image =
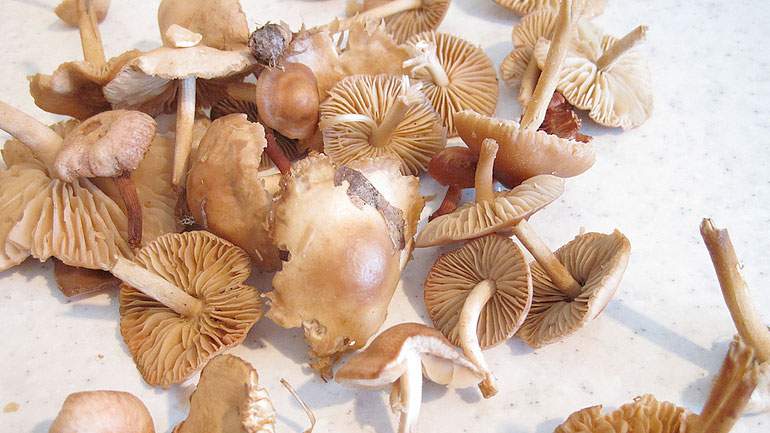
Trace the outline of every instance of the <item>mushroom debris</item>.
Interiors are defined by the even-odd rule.
[[[155,433],[152,418],[146,406],[134,395],[126,392],[116,391],[84,391],[68,395],[48,431],[50,433]]]
[[[272,238],[284,257],[283,268],[273,279],[274,290],[267,294],[270,304],[269,317],[279,325],[287,328],[302,327],[310,348],[311,366],[325,378],[331,377],[331,367],[344,352],[362,347],[384,322],[389,303],[412,251],[412,240],[424,201],[418,191],[418,178],[401,175],[398,161],[386,158],[358,160],[342,166],[335,166],[327,156],[313,155],[296,163],[273,207]]]
[[[559,8],[559,0],[493,0],[498,4],[512,11],[519,16],[525,16],[545,10],[545,11],[556,10]],[[574,0],[575,7],[580,7],[584,9],[584,14],[589,17],[594,17],[602,14],[606,5],[606,0]]]
[[[483,377],[475,365],[464,357],[439,331],[417,323],[404,323],[389,328],[376,337],[366,349],[350,358],[336,373],[335,380],[346,386],[369,389],[379,389],[391,386],[390,405],[393,412],[400,414],[399,433],[414,433],[418,431],[417,424],[422,397],[423,374],[433,382],[455,388],[464,388],[478,384]]]
[[[412,36],[427,31],[435,30],[442,22],[451,4],[451,0],[347,0],[346,15],[369,20],[375,21],[384,20],[387,30],[396,38],[397,42],[402,43]]]
[[[461,197],[462,190],[468,188],[474,188],[475,172],[479,157],[466,147],[456,147],[449,147],[436,154],[430,161],[428,165],[427,173],[440,184],[448,187],[444,197],[441,203],[434,213],[429,216],[429,222],[439,216],[451,213],[456,210]]]

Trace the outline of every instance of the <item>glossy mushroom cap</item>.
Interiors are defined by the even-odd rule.
[[[49,429],[49,433],[78,433],[82,432],[95,433],[155,433],[152,418],[146,406],[136,397],[130,393],[117,391],[86,391],[71,394],[66,398],[60,410]]]
[[[249,36],[248,23],[239,0],[162,0],[158,10],[158,24],[164,45],[170,46],[174,44],[167,38],[166,32],[171,25],[175,24],[202,35],[202,44],[221,50],[232,50],[244,47],[247,43]]]
[[[59,18],[68,25],[77,28],[79,19],[78,17],[77,4],[78,0],[63,0],[55,9],[54,11]],[[106,18],[110,4],[110,0],[90,0],[87,2],[93,10],[97,22],[101,22]]]
[[[265,125],[292,139],[300,139],[307,138],[313,134],[318,127],[319,107],[319,97],[316,78],[311,69],[301,63],[285,63],[282,69],[274,68],[268,68],[261,72],[257,81],[256,100],[260,118]]]
[[[422,0],[418,7],[393,14],[384,18],[387,30],[395,37],[398,43],[403,43],[411,36],[427,31],[435,30],[442,22],[451,4],[451,0]],[[395,0],[348,0],[348,4],[346,10],[347,15],[351,16],[393,2]]]
[[[559,6],[559,0],[495,0],[496,3],[512,11],[519,16],[525,16],[543,10],[556,10]],[[606,0],[575,0],[576,5],[584,8],[584,15],[589,18],[600,15],[603,13],[606,4]]]

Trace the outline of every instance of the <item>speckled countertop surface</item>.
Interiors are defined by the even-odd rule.
[[[589,127],[588,133],[596,136],[597,163],[588,173],[570,180],[562,198],[532,219],[532,223],[553,248],[567,242],[583,227],[591,231],[623,230],[633,244],[632,258],[619,293],[600,318],[566,341],[534,351],[515,338],[485,353],[500,381],[500,395],[484,401],[475,389],[456,391],[426,383],[420,423],[424,432],[483,431],[513,433],[550,433],[570,412],[592,404],[619,405],[645,392],[699,411],[734,330],[697,228],[702,217],[711,215],[719,225],[729,227],[762,314],[770,323],[770,291],[766,290],[770,268],[770,154],[767,150],[770,127],[770,55],[765,42],[770,36],[770,4],[763,1],[609,1],[606,13],[595,21],[617,36],[642,23],[650,25],[649,41],[644,48],[650,58],[656,102],[654,116],[640,128],[625,133]],[[51,265],[30,261],[0,276],[0,326],[0,432],[46,432],[66,394],[83,389],[112,389],[130,391],[143,399],[155,419],[157,431],[165,432],[184,417],[193,382],[164,391],[144,385],[118,333],[117,295],[110,293],[69,301],[54,286]],[[265,319],[258,323],[235,353],[255,364],[279,411],[280,432],[302,431],[306,418],[279,385],[279,378],[288,378],[318,414],[317,432],[393,432],[386,392],[354,392],[316,378],[306,367],[305,345],[300,330],[283,330]],[[37,72],[49,73],[60,63],[81,57],[78,32],[60,25],[52,12],[57,0],[1,0],[3,20],[0,47],[0,98],[50,123],[58,118],[37,110],[28,94],[25,76]],[[510,27],[519,20],[489,0],[455,0],[441,29],[481,44],[497,65],[510,49]],[[101,29],[108,56],[131,48],[150,49],[160,42],[155,22],[156,1],[115,1]],[[303,20],[310,25],[323,23],[345,10],[343,0],[241,0],[251,24],[279,18],[296,27]],[[417,250],[391,305],[386,326],[404,321],[426,321],[421,286],[438,249]],[[770,430],[770,415],[743,418],[734,431],[760,433]],[[508,118],[520,115],[511,90],[503,89],[497,115]],[[423,182],[424,194],[437,191],[430,180]],[[267,289],[269,278],[254,281]]]

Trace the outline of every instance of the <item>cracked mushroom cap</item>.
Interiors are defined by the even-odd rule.
[[[573,333],[600,314],[614,295],[625,271],[629,259],[631,248],[629,240],[620,232],[616,230],[611,234],[593,233],[581,234],[554,253],[567,270],[584,289],[577,298],[568,297],[554,286],[547,274],[537,262],[531,264],[534,296],[529,314],[517,335],[529,345],[536,348],[555,342]]]
[[[408,79],[390,75],[365,76],[360,75],[345,78],[330,89],[330,96],[321,105],[321,129],[324,139],[324,152],[340,165],[358,159],[386,156],[398,159],[404,174],[416,175],[425,170],[432,157],[446,145],[446,132],[438,115],[427,98],[420,91],[419,86],[410,86]]]
[[[405,65],[412,70],[411,76],[423,82],[423,91],[442,117],[450,138],[457,135],[455,117],[458,112],[470,110],[486,115],[494,114],[497,104],[499,91],[496,70],[491,60],[481,48],[451,34],[432,31],[412,36],[406,43],[414,57]],[[446,75],[446,82],[442,82],[443,78],[431,72],[433,65],[441,67]]]
[[[175,24],[203,36],[201,44],[221,50],[233,50],[241,48],[247,44],[250,35],[247,19],[242,10],[240,0],[162,0],[158,10],[158,24],[164,45],[173,47],[173,42],[165,35],[168,28]]]
[[[440,216],[429,222],[418,235],[416,241],[416,247],[426,247],[446,244],[463,240],[470,239],[505,230],[515,225],[521,220],[529,217],[556,199],[564,192],[564,180],[558,177],[547,175],[540,175],[527,180],[518,186],[509,191],[503,191],[495,193],[495,199],[476,203],[466,203],[450,214]]]
[[[68,395],[48,431],[50,433],[77,433],[81,432],[96,433],[155,433],[152,418],[146,406],[134,395],[126,392],[116,391],[84,391]]]
[[[516,121],[493,118],[468,110],[455,114],[455,123],[459,135],[472,151],[478,154],[484,139],[491,138],[498,142],[500,150],[495,161],[494,177],[504,185],[510,187],[515,186],[532,177],[545,174],[554,175],[563,178],[577,176],[591,167],[595,160],[595,152],[592,144],[551,135],[543,131],[523,130]]]
[[[183,316],[133,287],[123,284],[120,293],[121,333],[143,378],[149,385],[166,387],[184,381],[209,359],[224,350],[240,344],[256,321],[262,316],[258,290],[244,284],[250,273],[250,259],[243,250],[207,232],[196,231],[162,236],[141,249],[134,258],[135,263],[154,273],[202,302],[203,308],[193,317]]]
[[[318,127],[319,107],[319,97],[316,78],[311,69],[301,63],[284,63],[282,68],[269,68],[262,71],[259,76],[256,87],[256,101],[261,120],[268,127],[276,130],[283,135],[291,139],[303,139],[311,137]]]
[[[512,11],[519,16],[525,16],[541,10],[557,10],[559,7],[559,0],[493,0],[498,4]],[[602,14],[606,5],[606,0],[574,0],[575,8],[580,7],[584,8],[583,15],[588,18],[597,16]]]
[[[78,0],[63,0],[54,10],[55,14],[64,22],[71,27],[78,27],[79,20],[77,6]],[[110,0],[89,0],[87,3],[93,10],[97,22],[101,22],[106,18],[110,4]]]
[[[451,0],[421,0],[419,6],[411,9],[393,14],[384,18],[385,25],[389,33],[393,35],[398,43],[403,43],[412,36],[423,32],[435,30],[442,22],[451,4]],[[346,15],[351,16],[378,7],[386,5],[396,0],[348,0],[348,4],[346,10]]]
[[[532,281],[529,267],[523,253],[516,243],[509,238],[493,234],[470,241],[461,248],[440,256],[428,274],[424,290],[424,298],[427,311],[435,327],[439,330],[456,346],[460,345],[457,325],[466,299],[476,285],[486,280],[494,283],[495,291],[490,300],[485,304],[479,317],[477,332],[480,348],[485,349],[494,346],[512,337],[523,323],[532,302]]]

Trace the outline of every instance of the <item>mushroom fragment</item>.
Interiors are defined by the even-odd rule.
[[[511,239],[493,234],[470,241],[461,248],[441,256],[432,267],[425,283],[424,295],[426,308],[435,326],[454,344],[462,348],[465,355],[484,374],[484,380],[478,385],[485,399],[497,394],[495,379],[481,352],[512,337],[525,320],[532,301],[532,281],[529,266],[521,250]]]
[[[555,135],[559,137],[586,143],[591,141],[593,137],[580,133],[582,122],[572,107],[560,93],[555,92],[550,102],[544,119],[539,129],[550,135]]]
[[[512,11],[516,14],[523,17],[544,10],[556,10],[559,6],[559,0],[493,0],[498,4]],[[606,4],[606,0],[574,0],[575,7],[580,7],[584,9],[584,14],[588,17],[594,17],[602,14]]]
[[[466,147],[448,147],[435,155],[428,164],[428,174],[441,184],[448,187],[442,202],[435,212],[429,218],[429,222],[441,215],[452,213],[456,210],[463,189],[474,187],[475,172],[479,157]]]
[[[403,63],[404,68],[410,71],[412,77],[423,82],[423,91],[436,109],[441,115],[449,136],[457,136],[454,119],[455,113],[468,109],[487,115],[495,113],[499,92],[496,72],[493,63],[481,48],[451,34],[429,31],[410,37],[406,45],[413,57]]]
[[[375,21],[384,20],[387,29],[395,38],[398,43],[403,43],[412,36],[423,32],[435,30],[443,20],[451,4],[451,0],[347,0],[346,15]]]
[[[402,173],[416,175],[426,169],[429,161],[446,143],[446,133],[441,123],[441,119],[424,95],[420,91],[420,85],[410,85],[407,77],[380,75],[376,76],[353,76],[343,79],[331,89],[329,98],[321,105],[321,129],[324,140],[324,152],[340,165],[361,158],[393,157],[400,162]]]
[[[242,10],[240,0],[162,0],[158,9],[158,23],[163,44],[167,46],[173,46],[173,39],[166,35],[167,30],[174,24],[198,34],[202,36],[201,44],[221,50],[233,50],[244,47],[248,43],[249,31],[246,17]]]
[[[117,257],[111,273],[124,282],[120,294],[121,333],[144,380],[150,385],[166,387],[184,381],[209,359],[222,351],[241,343],[252,326],[261,316],[261,303],[257,289],[244,284],[250,273],[250,259],[243,250],[207,232],[197,231],[161,236],[137,252],[133,261]]]
[[[413,433],[417,431],[417,423],[422,397],[423,374],[433,382],[455,388],[463,388],[477,384],[483,377],[473,363],[467,360],[439,331],[417,323],[404,323],[392,327],[379,334],[364,351],[358,353],[352,357],[336,372],[335,380],[346,386],[375,389],[391,386],[390,404],[393,411],[400,413],[399,433]]]
[[[84,391],[68,395],[49,429],[49,433],[155,433],[152,417],[144,404],[134,395],[126,392],[116,391]]]
[[[74,297],[109,290],[117,290],[121,282],[105,271],[73,267],[64,264],[58,260],[54,260],[54,276],[58,286],[62,293],[67,297]]]
[[[267,69],[261,72],[257,81],[256,92],[256,102],[261,121],[268,127],[291,139],[303,139],[308,138],[314,133],[318,126],[319,108],[319,95],[317,91],[317,81],[311,69],[301,63],[284,63],[281,69],[277,68]]]

